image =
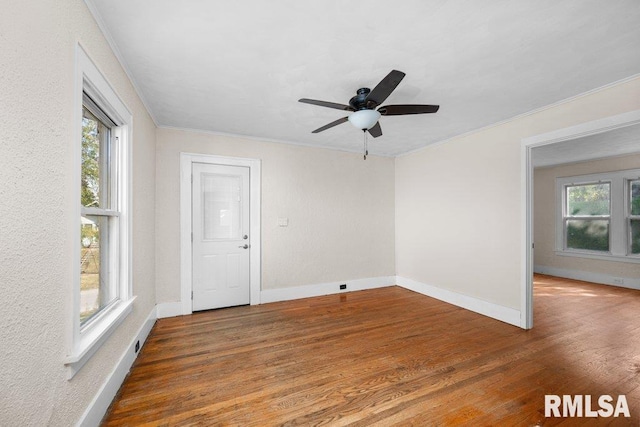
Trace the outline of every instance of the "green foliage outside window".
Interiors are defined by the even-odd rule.
[[[632,181],[631,184],[631,215],[640,215],[640,181]]]
[[[608,220],[569,220],[567,223],[567,247],[573,249],[578,249],[598,251],[609,251],[609,224]]]
[[[640,220],[631,220],[631,253],[636,254],[640,254]]]
[[[591,219],[568,219],[566,241],[567,248],[600,251],[609,251],[609,221],[607,217],[610,215],[610,183],[598,183],[596,184],[575,185],[567,187],[567,216],[572,217],[595,217]],[[598,219],[602,216],[606,219]]]
[[[100,142],[98,132],[98,121],[87,118],[85,113],[82,123],[82,158],[81,181],[81,205],[87,207],[99,207],[99,187],[100,165]]]
[[[100,238],[101,227],[105,225],[100,216],[94,215],[83,215],[80,226],[81,230],[80,288],[82,293],[99,291],[93,295],[95,299],[81,306],[80,315],[81,324],[85,322],[103,307],[102,299],[109,295],[105,288],[106,278],[105,273],[101,268],[101,254],[104,244]],[[101,147],[101,142],[108,133],[108,129],[89,111],[85,107],[83,111],[82,126],[81,163],[81,205],[86,208],[106,208],[104,195],[101,191],[101,178],[106,181],[108,172],[102,164],[101,153],[105,147]]]
[[[571,216],[584,216],[609,215],[610,211],[610,183],[604,183],[602,184],[592,184],[571,186],[567,188],[567,213]]]
[[[640,254],[640,220],[636,219],[632,219],[630,222],[631,254]],[[638,181],[633,181],[630,183],[631,189],[631,215],[635,215],[640,216],[640,180]]]

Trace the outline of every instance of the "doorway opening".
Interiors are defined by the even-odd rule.
[[[522,191],[524,195],[522,208],[523,236],[524,246],[522,250],[522,258],[524,267],[521,282],[521,327],[527,329],[533,328],[533,297],[534,249],[534,161],[536,157],[536,150],[544,148],[550,153],[554,152],[553,148],[559,148],[561,143],[580,140],[585,141],[592,137],[621,129],[630,126],[640,124],[640,109],[630,112],[594,121],[523,139],[521,145],[522,183]],[[593,155],[592,159],[615,156],[609,147],[609,155]],[[586,156],[579,159],[574,158],[573,161],[589,160]],[[561,155],[558,149],[556,155]]]

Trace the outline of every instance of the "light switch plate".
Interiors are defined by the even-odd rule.
[[[278,225],[281,227],[287,227],[288,225],[288,218],[285,218],[282,217],[278,218]]]

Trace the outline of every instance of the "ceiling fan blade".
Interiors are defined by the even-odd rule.
[[[348,117],[343,117],[317,129],[311,132],[314,133],[318,133],[348,121]]]
[[[405,76],[405,73],[397,70],[392,70],[368,95],[366,99],[367,102],[373,101],[377,106],[383,103],[387,98],[395,89]]]
[[[382,135],[382,132],[381,127],[379,122],[375,122],[377,123],[371,128],[367,131],[375,138],[376,138]]]
[[[355,111],[351,106],[347,105],[329,102],[311,99],[303,98],[298,100],[300,101],[298,102],[321,106],[340,110],[349,111]]]
[[[439,105],[413,105],[390,105],[384,106],[379,108],[378,111],[381,115],[386,116],[400,115],[417,114],[434,113],[439,110]]]

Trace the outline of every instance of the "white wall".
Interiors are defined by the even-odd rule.
[[[542,168],[537,168],[534,172],[534,240],[535,244],[534,257],[534,262],[537,271],[546,268],[593,273],[598,277],[602,275],[636,279],[640,277],[640,264],[555,255],[556,205],[556,178],[592,174],[620,170],[640,168],[640,154],[635,154],[599,160]]]
[[[532,114],[524,116],[396,158],[396,275],[514,309],[520,309],[520,292],[524,266],[521,258],[522,242],[521,181],[521,142],[523,138],[630,111],[640,109],[640,77],[568,101]]]
[[[9,426],[42,425],[67,426],[76,423],[155,305],[154,262],[155,127],[153,123],[83,2],[78,0],[40,1],[7,0],[3,2],[0,17],[0,193],[0,291],[3,297],[0,318],[0,424]],[[80,261],[73,256],[71,237],[79,225],[73,213],[78,201],[72,196],[78,183],[73,181],[74,133],[74,83],[75,49],[79,41],[133,114],[133,289],[137,297],[133,311],[119,328],[72,380],[68,381],[63,360],[67,352],[73,287],[72,276]]]
[[[157,155],[156,270],[158,303],[180,301],[179,168],[180,152],[185,152],[262,159],[262,289],[264,290],[374,277],[394,275],[394,162],[392,158],[369,156],[365,162],[359,154],[293,145],[273,143],[205,133],[159,128],[157,132]],[[278,227],[278,217],[289,218],[289,227]]]

